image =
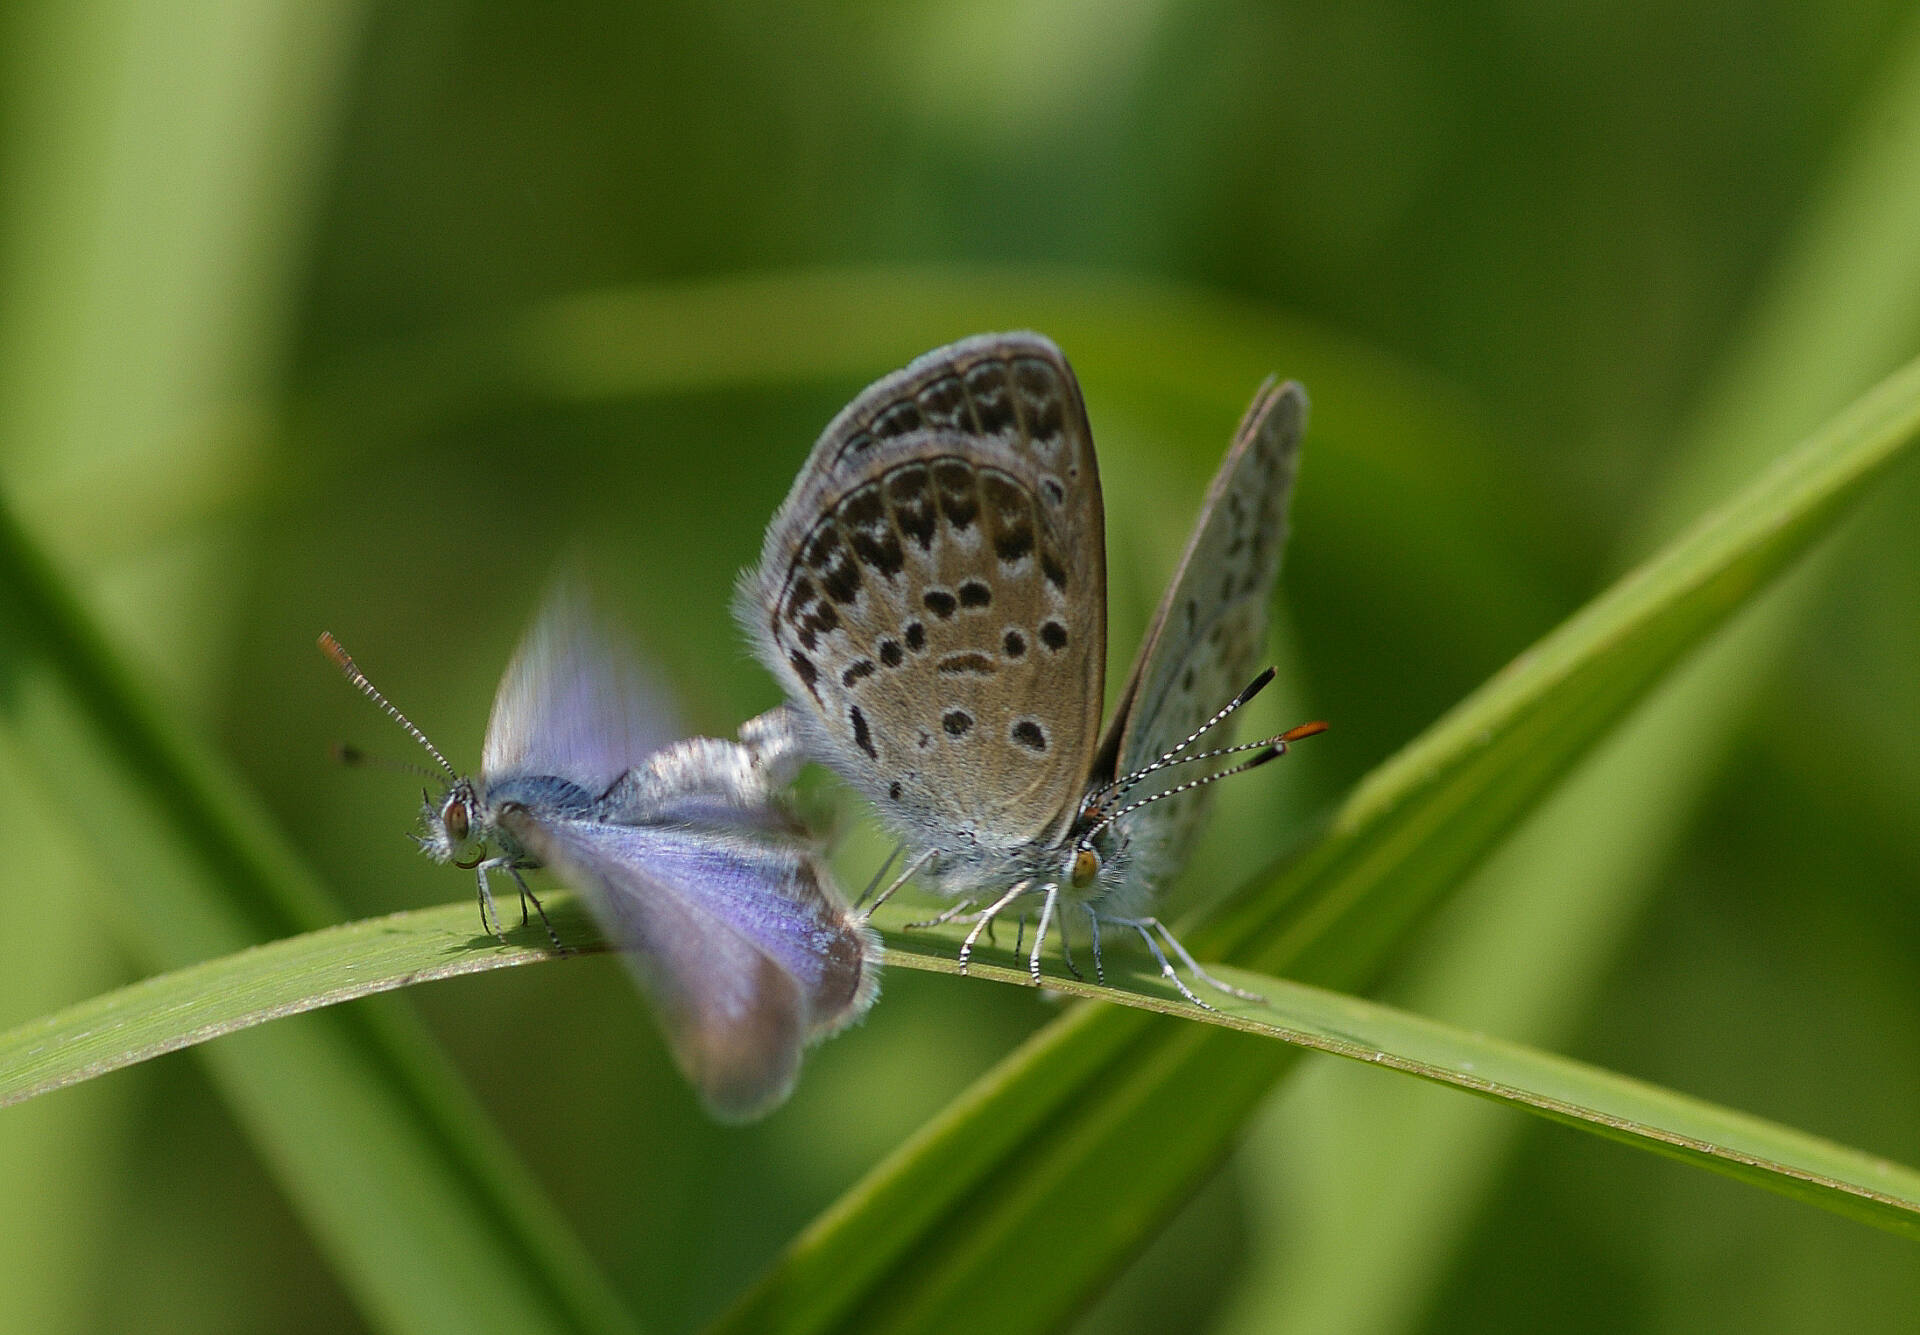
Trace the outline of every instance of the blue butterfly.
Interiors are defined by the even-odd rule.
[[[430,858],[475,871],[483,926],[500,936],[489,874],[505,872],[538,910],[522,871],[543,865],[579,893],[650,999],[677,1063],[715,1117],[738,1122],[762,1116],[786,1099],[805,1047],[858,1019],[875,998],[881,949],[876,935],[851,913],[806,832],[777,797],[803,763],[788,712],[779,708],[744,724],[736,741],[707,738],[672,740],[666,712],[631,657],[599,625],[576,590],[554,593],[515,654],[495,696],[478,775],[465,777],[368,681],[329,634],[320,643],[354,684],[423,745],[451,780],[441,797],[425,799],[421,845]]]

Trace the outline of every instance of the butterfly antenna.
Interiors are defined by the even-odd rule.
[[[415,725],[380,692],[357,667],[352,658],[329,632],[323,632],[319,638],[319,647],[342,671],[349,681],[397,723],[435,759],[448,775],[457,781],[460,775],[419,728]]]
[[[1326,731],[1328,725],[1321,721],[1302,725],[1267,740],[1231,748],[1223,748],[1218,754],[1261,748],[1258,754],[1238,765],[1178,784],[1117,808],[1082,833],[1078,842],[1083,848],[1103,829],[1127,815],[1151,804],[1262,766],[1286,754],[1290,742]]]
[[[422,765],[369,754],[351,743],[337,742],[330,747],[330,754],[335,761],[343,766],[359,768],[376,768],[430,778],[436,777],[433,771]]]
[[[1182,757],[1181,753],[1257,696],[1275,678],[1276,670],[1269,665],[1231,701],[1219,710],[1179,744],[1171,748],[1154,761],[1138,770],[1110,781],[1089,794],[1085,805],[1096,806],[1111,796],[1122,795],[1147,777],[1169,766],[1260,746],[1267,743],[1254,743],[1237,748],[1224,748],[1215,752]]]

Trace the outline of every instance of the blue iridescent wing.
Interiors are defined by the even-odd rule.
[[[564,582],[551,593],[505,673],[495,699],[484,744],[482,773],[490,785],[506,778],[531,775],[559,776],[595,795],[680,733],[662,692],[653,685],[630,651],[594,617],[583,590]]]
[[[604,930],[621,949],[654,1008],[678,1064],[716,1117],[739,1122],[763,1115],[785,1099],[797,1073],[803,1047],[857,1019],[874,998],[880,952],[877,940],[845,907],[822,864],[797,840],[771,839],[750,832],[535,818],[522,808],[510,806],[501,819],[524,846],[584,897]]]

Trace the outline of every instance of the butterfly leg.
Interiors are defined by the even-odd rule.
[[[875,899],[862,916],[863,921],[867,920],[921,869],[935,854],[930,850],[919,858],[908,864],[888,887]]]
[[[851,906],[854,910],[858,910],[874,892],[883,878],[903,851],[903,845],[896,845],[874,874],[865,888]]]
[[[1040,957],[1048,929],[1051,923],[1059,894],[1059,886],[1055,884],[1048,887],[1036,928],[1035,942],[1029,958],[1029,971],[1033,984],[1037,987],[1042,985]]]
[[[963,915],[976,906],[977,899],[964,899],[932,918],[906,923],[906,928],[914,930],[923,929],[943,925]]]
[[[1028,890],[1031,880],[1017,883],[1000,898],[979,914],[974,926],[964,941],[958,956],[959,972],[965,975],[973,947],[981,934],[998,914]]]
[[[1205,970],[1157,918],[1148,918],[1143,921],[1159,933],[1169,947],[1194,976],[1220,992],[1257,1004],[1264,1004],[1266,997],[1234,986],[1216,978]]]
[[[1057,924],[1061,949],[1065,965],[1074,978],[1079,981],[1084,981],[1084,976],[1079,970],[1073,957],[1067,924],[1068,920],[1067,914],[1063,909]]]
[[[1086,910],[1089,916],[1091,943],[1096,972],[1096,980],[1104,985],[1104,968],[1101,950],[1100,921],[1098,914],[1091,905],[1086,905]]]
[[[483,861],[476,868],[478,900],[483,930],[504,944],[507,940],[504,930],[500,924],[494,899],[491,893],[487,875],[491,862]]]
[[[1016,939],[1013,949],[1013,954],[1018,955],[1024,946],[1024,936],[1027,924],[1027,916],[1023,911],[1017,920]],[[993,929],[990,925],[988,932],[988,941],[993,942]]]
[[[533,893],[517,867],[508,862],[507,868],[517,883],[522,899],[523,927],[527,921],[526,906],[530,901],[540,918],[552,945],[557,953],[569,953],[552,924],[541,902]]]
[[[1159,944],[1150,933],[1146,925],[1152,919],[1112,919],[1116,924],[1131,927],[1137,931],[1160,967],[1162,975],[1189,1001],[1202,1009],[1211,1011],[1216,1009],[1201,999],[1181,980]]]

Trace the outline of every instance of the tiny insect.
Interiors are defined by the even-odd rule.
[[[1057,346],[1037,333],[986,334],[932,351],[865,390],[827,426],[768,530],[760,563],[740,579],[735,610],[757,655],[782,684],[806,748],[870,799],[908,857],[875,906],[916,875],[957,903],[933,922],[975,915],[959,957],[963,972],[980,933],[1015,904],[1039,906],[1028,971],[1039,985],[1042,947],[1056,923],[1065,949],[1069,908],[1082,911],[1100,974],[1102,926],[1137,932],[1171,984],[1202,1007],[1166,955],[1223,993],[1252,997],[1210,976],[1150,911],[1155,890],[1183,865],[1213,781],[1267,763],[1326,726],[1315,722],[1245,746],[1222,745],[1230,717],[1273,678],[1271,668],[1257,676],[1307,405],[1297,383],[1262,385],[1238,430],[1104,732],[1100,729],[1107,641],[1103,504],[1090,427],[1077,380]],[[1245,758],[1179,783],[1179,767],[1227,760]]]
[[[664,710],[633,659],[591,614],[580,592],[565,586],[552,595],[517,651],[500,685],[489,719],[479,774],[463,777],[425,735],[376,689],[329,633],[319,644],[353,683],[423,746],[450,781],[440,798],[423,793],[421,847],[432,859],[475,871],[483,929],[502,937],[489,875],[506,872],[528,903],[546,917],[522,872],[543,865],[580,894],[607,937],[622,953],[653,1009],[679,1066],[716,1118],[749,1121],[778,1107],[793,1086],[804,1047],[859,1019],[876,996],[881,949],[876,935],[850,911],[806,831],[778,796],[802,763],[789,712],[779,708],[743,724],[737,741],[699,737],[672,741]]]

